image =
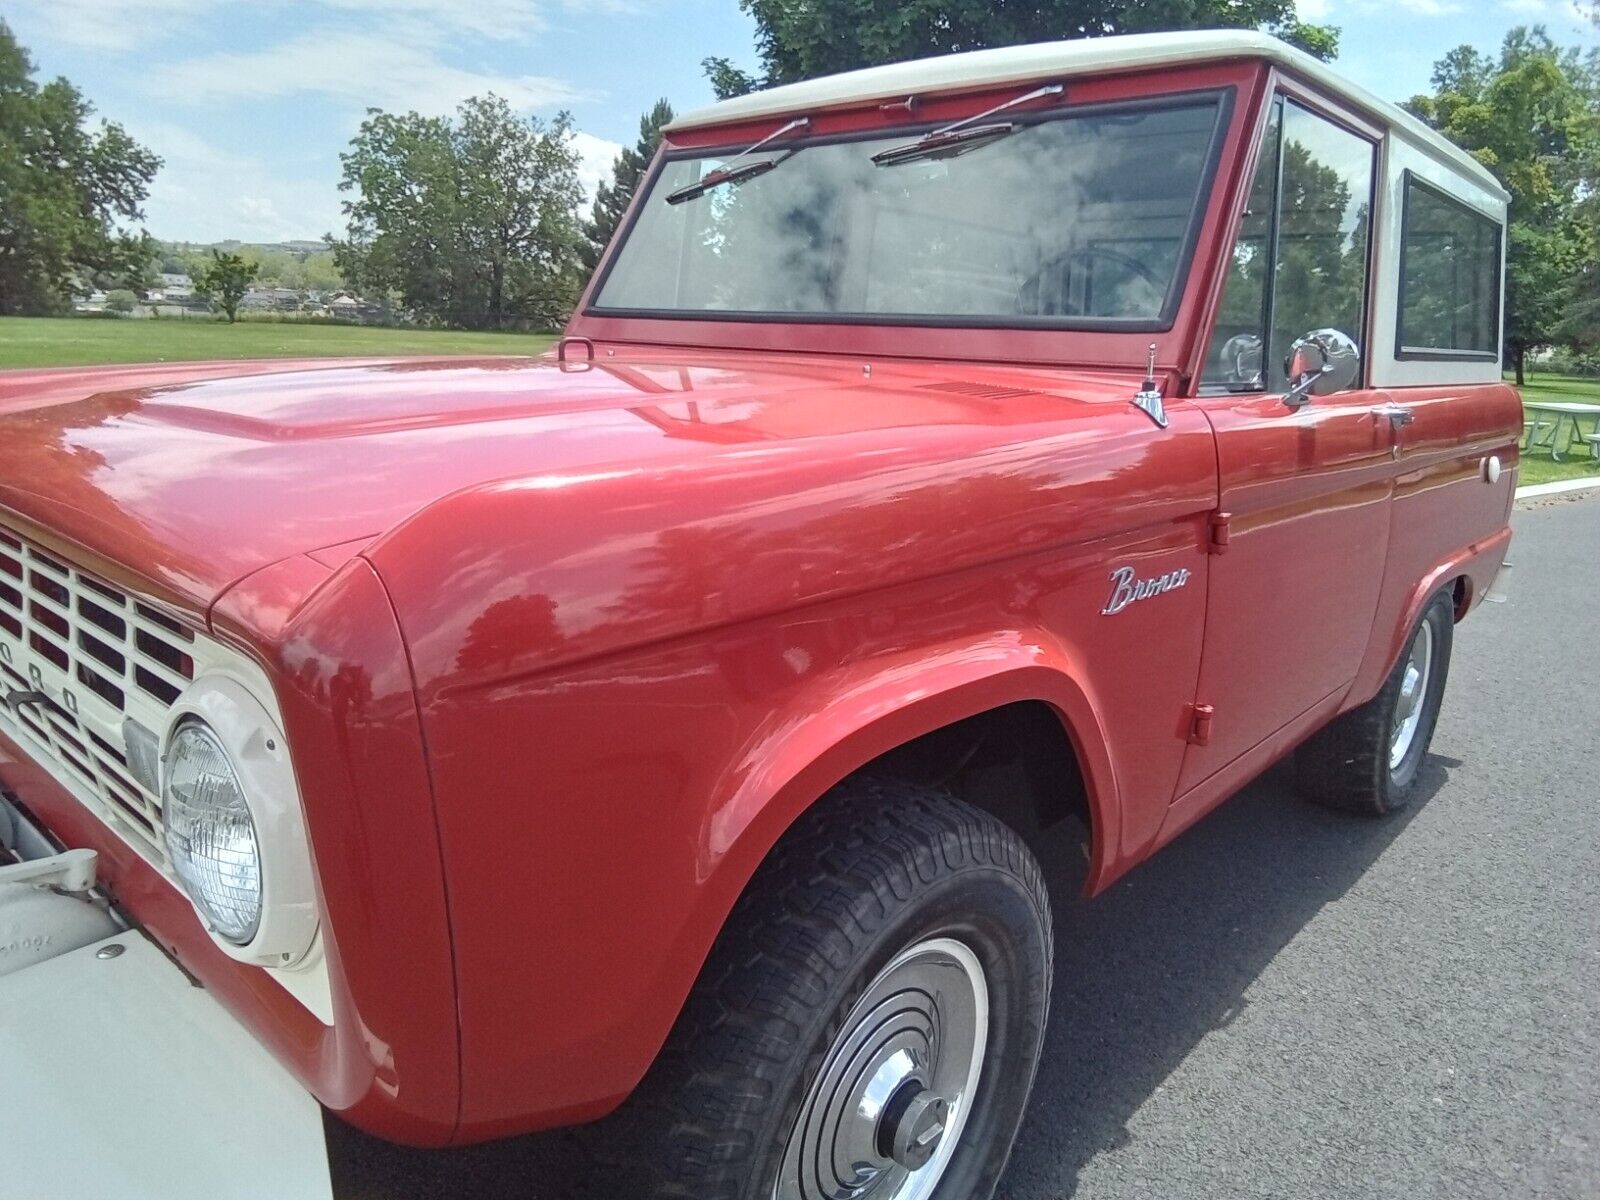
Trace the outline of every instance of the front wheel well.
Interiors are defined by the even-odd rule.
[[[871,760],[852,774],[859,776],[887,776],[923,786],[939,788],[1003,821],[1031,844],[1066,820],[1075,822],[1087,847],[1092,833],[1092,813],[1083,769],[1060,713],[1043,701],[1021,701],[1001,706],[926,733]]]

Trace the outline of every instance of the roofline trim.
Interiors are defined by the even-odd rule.
[[[1124,35],[1043,43],[966,52],[873,67],[790,84],[726,100],[681,116],[664,128],[666,134],[800,112],[813,112],[901,97],[906,94],[971,90],[1046,78],[1099,75],[1244,58],[1261,60],[1305,78],[1405,136],[1408,140],[1505,202],[1510,195],[1483,164],[1405,110],[1345,78],[1320,61],[1276,37],[1253,31],[1228,30]]]

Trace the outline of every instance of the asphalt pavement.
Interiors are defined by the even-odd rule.
[[[1296,800],[1282,769],[1263,777],[1096,901],[1058,901],[1060,944],[1050,1030],[1034,1098],[999,1195],[1006,1200],[1233,1200],[1249,1197],[1385,1200],[1600,1197],[1600,492],[1532,502],[1514,515],[1512,602],[1482,606],[1457,630],[1450,681],[1418,802],[1398,817],[1376,822],[1325,812]],[[332,1123],[329,1134],[340,1200],[556,1200],[565,1193],[559,1135],[441,1154],[387,1148]],[[1076,873],[1065,845],[1046,867]]]

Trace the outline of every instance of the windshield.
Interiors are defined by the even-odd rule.
[[[590,309],[596,313],[738,319],[843,320],[1149,329],[1170,324],[1221,136],[1222,99],[1209,96],[1082,109],[1019,121],[1015,132],[958,157],[876,166],[872,154],[906,143],[906,130],[868,139],[804,143],[778,168],[684,204],[666,200],[726,165],[735,155],[673,157],[657,173]]]

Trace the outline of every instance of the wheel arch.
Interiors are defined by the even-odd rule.
[[[829,790],[852,776],[888,763],[899,750],[958,725],[1018,704],[1041,706],[1058,720],[1063,750],[1073,756],[1091,839],[1088,891],[1115,874],[1120,812],[1116,778],[1099,709],[1092,692],[1062,652],[1038,642],[1025,646],[1008,634],[1009,645],[993,642],[967,643],[877,664],[866,673],[850,672],[811,695],[800,713],[792,707],[775,715],[730,776],[736,783],[716,806],[700,851],[731,874],[722,892],[729,910],[783,834]]]
[[[1398,610],[1398,619],[1391,624],[1375,624],[1372,641],[1362,666],[1342,706],[1347,710],[1373,697],[1394,668],[1412,630],[1433,597],[1443,591],[1450,594],[1455,622],[1461,622],[1487,591],[1506,556],[1511,537],[1509,527],[1483,540],[1471,543],[1445,557],[1411,586]]]

